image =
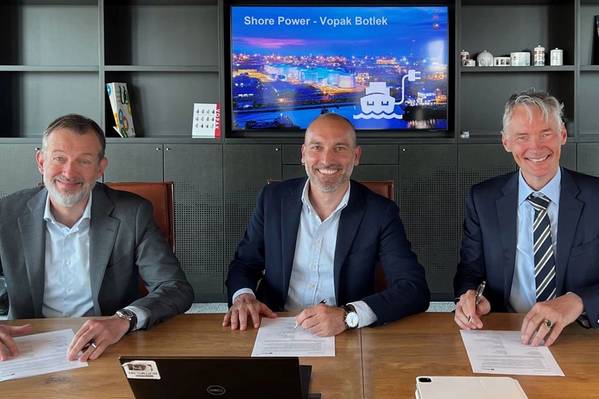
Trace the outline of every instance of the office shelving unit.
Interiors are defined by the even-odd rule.
[[[224,102],[223,33],[228,24],[223,19],[224,0],[8,0],[0,3],[0,168],[12,173],[0,182],[0,196],[40,181],[32,158],[43,129],[54,117],[75,111],[95,119],[107,132],[109,165],[105,180],[175,180],[177,253],[196,290],[196,301],[224,300],[223,281],[229,261],[254,205],[256,193],[267,179],[280,179],[304,174],[298,155],[300,139],[190,139],[193,102]],[[502,151],[499,141],[503,103],[512,92],[532,87],[549,90],[565,103],[569,142],[563,153],[563,163],[570,168],[599,175],[599,120],[596,116],[599,99],[599,66],[594,15],[599,15],[599,0],[457,0],[453,2],[455,47],[453,95],[454,123],[446,137],[419,137],[363,140],[364,158],[355,172],[356,178],[366,180],[394,179],[397,197],[408,236],[425,267],[434,299],[451,299],[451,286],[461,235],[463,197],[471,185],[490,176],[515,169],[510,156]],[[485,49],[497,56],[537,46],[564,49],[564,66],[461,68],[458,52],[463,48],[474,55]],[[112,130],[113,120],[104,85],[115,80],[128,83],[137,138],[122,139]],[[461,138],[462,131],[470,132],[470,138]]]
[[[577,56],[575,43],[576,31],[576,1],[539,0],[505,1],[463,0],[461,6],[459,29],[459,41],[461,49],[469,50],[473,55],[486,49],[496,56],[509,56],[510,52],[519,51],[530,51],[532,64],[532,50],[539,44],[544,46],[548,55],[550,49],[561,48],[564,54],[564,65],[559,67],[549,66],[549,56],[546,57],[546,67],[460,67],[458,79],[460,88],[458,98],[460,113],[458,117],[458,132],[469,131],[472,139],[496,136],[501,126],[501,114],[505,100],[515,91],[532,88],[548,90],[564,102],[570,136],[575,135],[576,127],[575,109]]]

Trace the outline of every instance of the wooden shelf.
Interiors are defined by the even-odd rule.
[[[478,66],[474,67],[466,67],[462,66],[459,71],[462,73],[511,73],[534,72],[562,72],[575,71],[575,66],[571,65],[563,65],[561,66],[503,66],[481,67]]]
[[[186,66],[179,66],[175,65],[167,66],[139,65],[107,65],[103,68],[108,72],[176,72],[188,72],[192,73],[195,72],[202,73],[200,72],[218,73],[220,68],[216,65]]]

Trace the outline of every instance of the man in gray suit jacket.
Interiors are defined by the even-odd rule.
[[[43,134],[42,149],[36,155],[38,168],[42,174],[45,187],[23,190],[0,200],[0,275],[5,276],[10,303],[9,314],[10,319],[52,317],[111,316],[86,321],[73,338],[68,353],[69,359],[92,360],[100,356],[108,346],[119,341],[126,333],[153,325],[188,309],[193,299],[193,291],[169,246],[153,220],[152,208],[149,202],[133,194],[114,190],[95,181],[102,176],[107,164],[104,133],[94,121],[78,115],[67,115],[54,120]],[[11,336],[26,334],[31,328],[26,325],[17,327],[0,326],[0,361],[18,355],[18,350]],[[150,292],[140,299],[138,287],[140,276]]]

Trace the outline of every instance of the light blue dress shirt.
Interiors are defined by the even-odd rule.
[[[556,247],[560,193],[561,170],[559,167],[556,175],[539,191],[533,190],[525,181],[520,170],[519,177],[517,227],[517,246],[514,273],[509,301],[510,305],[516,312],[525,313],[529,311],[536,302],[536,286],[534,272],[533,234],[532,227],[534,220],[534,208],[526,199],[531,193],[542,194],[550,200],[547,212],[550,220],[551,228],[551,234],[554,256],[557,256]]]
[[[91,193],[88,202],[80,219],[70,228],[56,221],[51,211],[49,197],[47,195],[44,216],[46,223],[45,268],[44,291],[42,309],[43,317],[79,317],[87,314],[93,307],[89,269],[90,265],[89,258],[89,234],[92,198]]]
[[[342,210],[347,206],[350,194],[350,187],[346,192],[337,207],[325,220],[321,220],[318,214],[314,209],[309,199],[309,180],[307,180],[302,192],[302,208],[287,299],[285,305],[286,311],[297,312],[315,305],[323,301],[330,306],[340,306],[345,304],[336,304],[334,281],[334,258],[339,222]],[[369,306],[363,301],[351,302],[356,310],[359,320],[358,327],[364,327],[373,323],[377,320],[376,316]],[[254,293],[251,289],[244,288],[237,291],[233,297],[233,302],[240,295],[244,293]]]
[[[57,221],[52,214],[48,194],[43,218],[46,222],[46,227],[44,291],[42,307],[42,313],[44,317],[78,317],[90,315],[93,309],[90,275],[90,231],[92,196],[90,191],[88,202],[80,219],[70,228]],[[149,314],[139,307],[127,306],[137,317],[136,330],[145,327]]]

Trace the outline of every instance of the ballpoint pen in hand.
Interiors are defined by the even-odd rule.
[[[477,305],[480,303],[482,296],[484,290],[486,286],[486,281],[483,280],[477,289],[475,299],[475,304]]]
[[[482,296],[484,290],[486,285],[486,281],[483,280],[479,285],[476,291],[475,300],[475,305],[477,305],[480,303]],[[471,314],[469,317],[468,315],[468,322],[470,322],[472,318]]]
[[[319,303],[320,304],[326,304],[326,299],[322,299]],[[296,328],[300,325],[297,322],[296,320],[294,328]]]

